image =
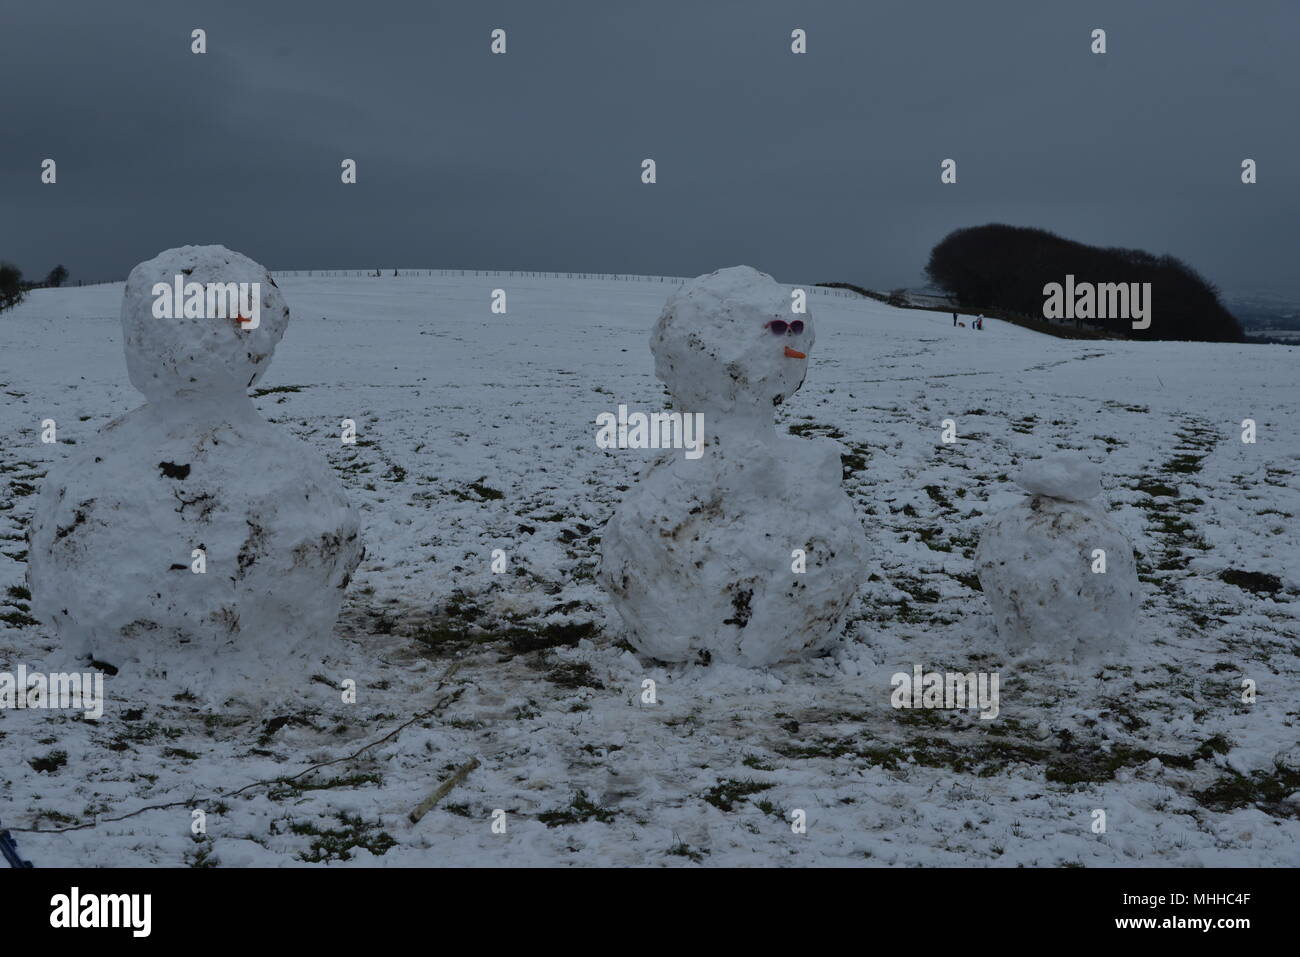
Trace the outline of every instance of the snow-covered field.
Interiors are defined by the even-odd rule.
[[[806,385],[778,412],[779,428],[839,441],[870,564],[842,636],[826,658],[753,672],[723,665],[661,666],[632,654],[594,576],[602,527],[648,454],[596,448],[594,419],[622,403],[647,411],[664,407],[646,341],[671,284],[529,277],[283,278],[293,318],[255,401],[263,414],[327,456],[361,513],[367,555],[350,586],[338,629],[349,648],[267,713],[204,709],[181,690],[115,676],[101,721],[55,711],[0,711],[0,817],[36,865],[438,864],[1293,865],[1300,862],[1300,379],[1300,349],[1276,346],[1063,341],[990,320],[983,332],[953,328],[949,317],[840,296],[813,295],[817,334]],[[1092,671],[1002,656],[971,560],[982,520],[1021,496],[1008,477],[1024,458],[1075,448],[1102,463],[1109,514],[1136,544],[1145,594],[1140,635],[1125,659]],[[39,291],[0,319],[0,616],[0,671],[47,669],[59,657],[50,633],[28,618],[24,537],[36,490],[50,464],[142,400],[127,382],[120,339],[121,285]],[[924,669],[1000,672],[1001,714],[891,708],[892,674]],[[416,825],[406,815],[472,758],[481,763]],[[56,419],[60,444],[40,443],[41,420]],[[508,291],[508,314],[489,312],[491,289]],[[356,419],[357,445],[339,443],[341,419]],[[355,678],[358,703],[342,703],[338,683]],[[1241,442],[1242,419],[1258,421],[1258,442]],[[940,442],[943,419],[957,421],[958,442]],[[508,572],[492,574],[492,550],[507,552]],[[191,834],[193,809],[206,812],[206,835]],[[641,702],[644,679],[656,680],[658,703]],[[791,831],[794,810],[806,811],[807,833]],[[1257,700],[1243,702],[1243,678],[1255,682]],[[1095,809],[1106,811],[1106,832],[1094,834]]]

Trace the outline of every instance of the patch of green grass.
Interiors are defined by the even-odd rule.
[[[281,715],[265,720],[263,724],[263,728],[258,739],[258,743],[264,746],[268,745],[279,730],[287,725],[294,725],[302,727],[313,727],[311,720],[307,716],[307,712],[298,714]]]
[[[474,632],[464,625],[449,621],[440,621],[423,626],[409,636],[416,641],[439,653],[451,653],[463,650],[474,645],[489,643],[496,640],[500,640],[500,636],[482,632]]]
[[[581,750],[594,757],[607,754],[624,749],[621,745],[616,745],[598,746],[590,744],[582,745]]]
[[[595,637],[599,629],[595,622],[572,622],[568,623],[554,623],[530,629],[518,625],[507,630],[506,635],[513,650],[520,654],[563,646],[568,647],[576,646],[582,639]]]
[[[836,739],[826,738],[816,742],[780,746],[775,749],[784,757],[802,760],[817,758],[838,758],[846,755],[863,753],[863,747],[853,738],[844,738]]]
[[[1134,487],[1138,491],[1143,492],[1153,497],[1178,497],[1178,492],[1177,488],[1168,484],[1148,477],[1144,477],[1138,481]]]
[[[1223,734],[1216,734],[1204,741],[1193,753],[1195,757],[1207,759],[1214,754],[1227,754],[1231,749],[1231,743]],[[1228,668],[1235,670],[1233,665]]]
[[[31,759],[27,761],[34,771],[52,773],[67,764],[67,752],[60,750],[54,750],[41,757]]]
[[[935,551],[948,552],[952,552],[952,547],[951,543],[940,540],[936,541],[942,533],[943,529],[939,527],[929,527],[917,529],[917,535],[926,546]]]
[[[982,778],[999,773],[1010,765],[1023,763],[1032,764],[1041,763],[1047,753],[1041,748],[998,738],[990,738],[974,743],[951,741],[945,738],[923,737],[907,742],[907,756],[919,764],[931,767],[951,768],[959,773],[972,773]]]
[[[1164,464],[1161,470],[1186,474],[1193,474],[1201,471],[1204,456],[1200,456],[1185,454],[1180,454]]]
[[[858,473],[866,470],[870,454],[866,446],[855,444],[850,444],[851,452],[841,454],[842,480],[846,480]]]
[[[41,810],[36,815],[36,822],[46,820],[58,825],[70,825],[80,823],[79,819],[71,815],[52,810]]]
[[[1188,537],[1190,533],[1194,531],[1194,526],[1177,515],[1154,510],[1150,516],[1150,521],[1158,533],[1178,537]]]
[[[1229,569],[1219,573],[1219,578],[1227,583],[1256,594],[1272,594],[1282,590],[1282,581],[1276,576],[1264,573],[1242,571],[1233,569]]]
[[[923,603],[936,603],[940,601],[940,593],[936,590],[924,587],[919,581],[905,581],[895,582],[896,587],[910,595],[915,601]]]
[[[300,855],[301,860],[312,863],[321,863],[333,860],[347,861],[351,859],[353,848],[363,848],[378,856],[382,856],[398,842],[385,831],[379,830],[380,824],[368,824],[359,816],[340,812],[336,815],[343,827],[325,830],[310,822],[295,822],[290,825],[290,831],[297,835],[307,835],[313,837],[309,850]]]
[[[1187,770],[1194,768],[1197,761],[1209,759],[1212,755],[1226,753],[1231,744],[1221,735],[1216,735],[1203,742],[1189,754],[1178,754],[1159,752],[1116,744],[1107,752],[1098,747],[1077,747],[1069,752],[1054,756],[1046,772],[1047,780],[1063,784],[1096,783],[1112,780],[1119,769],[1136,767],[1155,758],[1166,766]]]
[[[274,800],[297,797],[305,792],[343,788],[357,788],[367,784],[382,785],[382,777],[376,773],[356,773],[349,775],[342,775],[318,781],[304,781],[300,779],[293,781],[284,781],[282,786],[270,789],[267,796]]]
[[[788,433],[799,436],[818,435],[838,440],[845,437],[843,433],[833,426],[810,422],[788,426]]]
[[[668,849],[665,853],[672,856],[678,856],[687,858],[695,863],[701,863],[704,857],[704,853],[683,842],[679,842]]]
[[[288,386],[279,386],[262,389],[256,389],[252,392],[252,396],[256,398],[271,394],[282,393],[294,393],[301,392],[306,386],[290,385]]]
[[[184,734],[183,730],[176,728],[166,728],[153,721],[138,725],[133,725],[123,729],[120,735],[120,739],[132,743],[145,743],[160,735],[169,740],[173,740]],[[205,725],[208,718],[212,718],[214,722],[222,721],[223,716],[205,715]]]
[[[884,745],[859,738],[827,739],[812,745],[800,744],[781,749],[779,753],[792,758],[836,758],[851,754],[891,770],[912,764],[945,769],[986,777],[1001,773],[1010,765],[1025,764],[1044,766],[1047,781],[1067,785],[1110,781],[1120,768],[1137,766],[1155,757],[1168,766],[1190,768],[1210,753],[1227,746],[1223,740],[1211,739],[1190,755],[1165,754],[1117,745],[1108,752],[1096,747],[1075,746],[1071,751],[1061,751],[999,737],[990,737],[974,741],[960,741],[934,736],[918,736],[900,745]]]
[[[703,795],[703,800],[724,812],[731,812],[737,802],[751,795],[763,792],[772,788],[774,784],[745,780],[726,779],[720,781]]]
[[[1300,816],[1300,807],[1286,799],[1300,789],[1300,773],[1278,768],[1268,772],[1254,771],[1248,776],[1229,774],[1221,777],[1206,789],[1196,792],[1194,796],[1201,805],[1215,811],[1225,812],[1244,807],[1254,806],[1273,816],[1292,817]]]
[[[504,498],[504,493],[499,490],[490,487],[484,484],[485,476],[477,481],[469,484],[469,488],[480,496],[484,500],[499,500]]]
[[[578,792],[573,795],[569,806],[539,814],[537,818],[549,828],[595,820],[601,823],[610,824],[617,815],[613,809],[594,804],[587,797],[585,793]]]
[[[570,689],[576,689],[585,687],[603,690],[604,686],[597,678],[590,664],[585,662],[567,662],[559,665],[549,671],[546,676],[548,680],[560,687]]]
[[[186,855],[189,866],[193,868],[206,869],[216,868],[220,862],[213,854],[213,850],[211,838],[194,836],[193,841],[197,845],[192,856]]]
[[[949,509],[953,507],[951,502],[940,487],[935,485],[926,485],[924,490],[930,498],[942,508]]]

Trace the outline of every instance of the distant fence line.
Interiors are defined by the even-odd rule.
[[[608,274],[580,272],[464,269],[405,269],[398,267],[385,267],[377,277],[375,269],[317,269],[269,270],[273,276],[287,278],[392,278],[392,269],[397,268],[398,278],[423,276],[534,278],[629,281],[665,283],[679,285],[690,280],[684,277],[625,274]],[[844,290],[821,287],[813,284],[786,283],[782,285],[801,288],[820,295],[857,299],[861,298],[858,294]],[[90,281],[77,280],[76,286],[88,286],[123,282],[123,279]]]

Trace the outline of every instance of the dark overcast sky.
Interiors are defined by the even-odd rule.
[[[39,276],[60,261],[82,278],[122,277],[137,262],[184,243],[224,243],[274,268],[379,265],[500,267],[693,275],[744,261],[788,281],[849,280],[881,287],[919,284],[929,248],[951,229],[993,221],[1044,227],[1074,239],[1179,255],[1231,295],[1260,290],[1300,292],[1296,231],[1300,218],[1300,4],[1297,0],[1064,2],[733,0],[523,0],[121,2],[5,0],[0,5],[0,256]],[[1259,162],[1259,184],[1242,186],[1238,167],[1245,156]],[[505,57],[487,52],[493,27],[509,31]],[[808,30],[809,53],[788,52],[793,27]],[[939,163],[958,160],[958,185],[940,185]],[[359,161],[358,185],[339,183],[344,157]],[[38,182],[44,157],[58,161],[58,185]],[[192,28],[208,30],[208,54],[190,54]],[[1107,29],[1109,53],[1089,52],[1092,28]],[[645,156],[658,161],[658,184],[639,183]]]

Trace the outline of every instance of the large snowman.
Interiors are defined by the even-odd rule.
[[[974,557],[980,583],[993,611],[998,635],[1010,654],[1030,653],[1062,662],[1093,663],[1122,652],[1135,631],[1141,595],[1133,548],[1123,533],[1093,501],[1101,492],[1100,469],[1078,452],[1063,452],[1027,463],[1015,478],[1027,496],[1011,507],[994,515],[983,529]]]
[[[270,273],[249,258],[219,246],[188,246],[167,251],[133,269],[126,283],[120,318],[129,379],[148,402],[111,423],[46,478],[31,524],[28,575],[34,610],[76,655],[146,679],[165,679],[211,701],[242,694],[253,698],[280,682],[304,682],[333,647],[333,628],[344,590],[362,555],[357,518],[329,467],[304,444],[261,419],[246,391],[261,378],[288,323],[289,311]],[[156,290],[177,281],[184,283],[246,283],[259,292],[256,329],[250,316],[156,318]]]
[[[842,464],[834,442],[777,435],[773,410],[802,386],[815,336],[811,313],[793,313],[791,291],[751,267],[737,266],[696,278],[669,298],[650,338],[656,373],[673,395],[674,411],[703,414],[705,445],[702,457],[689,458],[679,449],[653,463],[620,505],[602,534],[602,580],[627,627],[630,642],[643,653],[665,661],[707,659],[754,667],[808,655],[832,642],[859,583],[864,559],[863,532],[841,483]]]

